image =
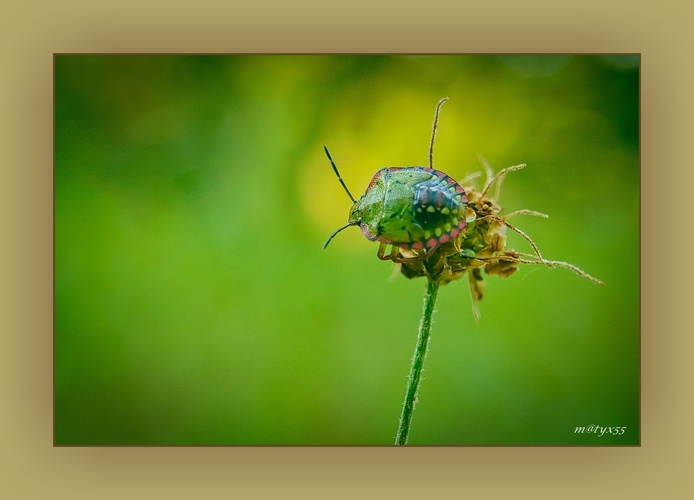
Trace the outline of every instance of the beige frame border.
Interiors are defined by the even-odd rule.
[[[403,497],[478,494],[488,497],[572,498],[626,496],[649,497],[691,489],[689,462],[681,452],[692,439],[693,403],[684,381],[692,380],[692,364],[686,356],[694,351],[691,320],[684,325],[691,266],[670,256],[687,250],[693,234],[684,216],[692,185],[691,112],[693,105],[694,72],[686,53],[691,17],[674,5],[643,6],[624,1],[559,3],[538,1],[481,3],[427,2],[352,2],[347,5],[301,0],[268,6],[266,1],[247,6],[204,0],[186,7],[160,0],[103,5],[69,0],[40,6],[28,2],[4,7],[2,26],[3,74],[0,80],[2,178],[3,226],[8,232],[2,248],[3,286],[1,341],[3,410],[0,414],[3,459],[0,495],[6,498],[94,498],[152,497],[189,498],[211,494],[278,498],[296,492],[303,498]],[[52,448],[52,64],[54,52],[238,52],[313,53],[318,51],[359,53],[638,52],[642,53],[642,447],[577,448]]]

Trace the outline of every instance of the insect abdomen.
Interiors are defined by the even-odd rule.
[[[453,179],[442,172],[424,168],[433,175],[430,179],[419,183],[415,186],[412,204],[414,213],[414,219],[421,227],[423,231],[423,238],[405,245],[410,248],[431,248],[455,238],[466,225],[465,216],[465,205],[468,200],[462,187]]]

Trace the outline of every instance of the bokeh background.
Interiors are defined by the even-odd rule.
[[[529,167],[506,177],[500,202],[509,211],[526,208],[550,214],[548,220],[518,216],[513,223],[532,236],[546,258],[569,261],[606,282],[602,288],[564,269],[525,267],[507,280],[489,276],[479,324],[473,318],[466,280],[442,287],[409,444],[468,445],[639,444],[639,56],[55,56],[55,443],[61,445],[384,445],[393,444],[421,311],[424,282],[394,275],[394,264],[376,259],[377,247],[353,227],[339,235],[324,252],[324,238],[346,221],[350,204],[321,149],[326,143],[353,194],[360,195],[377,168],[426,164],[434,107],[441,97],[451,98],[442,108],[435,150],[435,167],[458,179],[481,169],[478,154],[497,169],[524,162]],[[624,435],[576,434],[576,426],[626,426]],[[510,246],[529,253],[527,242],[511,232]]]

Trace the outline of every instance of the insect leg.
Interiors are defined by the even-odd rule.
[[[387,255],[385,253],[387,247],[387,243],[380,243],[377,253],[377,257],[381,260],[391,260],[393,257],[393,251],[391,248],[391,252]],[[397,248],[398,247],[393,246],[393,248]]]
[[[391,253],[391,257],[394,263],[403,263],[419,261],[425,260],[429,258],[439,246],[435,246],[427,250],[426,254],[419,255],[412,257],[398,257],[397,252],[398,247],[393,246],[393,250]]]

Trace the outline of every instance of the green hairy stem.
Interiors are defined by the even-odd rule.
[[[439,287],[439,281],[435,282],[428,278],[427,281],[427,287],[424,298],[423,312],[419,327],[419,331],[416,346],[408,379],[406,394],[398,429],[395,445],[405,445],[408,441],[410,429],[414,408],[417,401],[417,396],[423,364],[428,348],[433,312],[436,299]]]

